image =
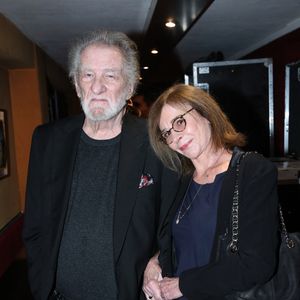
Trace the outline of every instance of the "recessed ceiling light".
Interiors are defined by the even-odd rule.
[[[169,20],[169,21],[165,23],[165,26],[169,28],[173,28],[177,25],[171,20]]]
[[[158,54],[158,50],[154,49],[152,49],[151,52],[153,54]]]
[[[150,68],[148,66],[144,66],[143,69],[146,70]]]

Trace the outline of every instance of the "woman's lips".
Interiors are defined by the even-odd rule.
[[[179,147],[180,151],[183,151],[187,149],[191,142],[191,140],[181,146]]]

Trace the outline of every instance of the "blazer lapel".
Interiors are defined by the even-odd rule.
[[[126,233],[132,214],[134,204],[136,200],[136,195],[144,166],[147,145],[146,140],[146,128],[140,126],[140,123],[136,121],[137,120],[127,113],[124,118],[121,139],[121,144],[119,160],[119,166],[117,182],[117,188],[115,205],[114,226],[114,249],[115,261],[118,261],[121,249],[124,242]]]
[[[175,199],[167,212],[162,219],[160,223],[159,233],[161,236],[164,235],[163,229],[167,226],[169,226],[173,219],[179,206],[183,199],[190,181],[192,180],[192,175],[187,175],[185,176],[181,176],[179,184],[179,187],[176,193]]]
[[[239,153],[238,149],[234,149],[232,158],[228,169],[223,181],[221,189],[217,214],[218,214],[216,227],[216,231],[212,250],[210,258],[211,262],[215,261],[219,251],[219,245],[220,241],[219,240],[220,238],[225,239],[224,234],[227,232],[225,231],[230,229],[231,212],[232,210],[233,196],[235,184],[236,170],[236,160],[238,159]],[[231,235],[231,232],[226,233]]]
[[[51,201],[52,205],[52,215],[57,227],[54,243],[54,249],[58,250],[62,233],[63,231],[64,222],[67,211],[71,189],[73,174],[73,170],[75,162],[78,146],[80,139],[81,130],[84,118],[80,116],[62,128],[58,128],[55,137],[55,144],[53,156],[54,158],[52,179],[55,183],[55,192],[53,193]]]
[[[227,173],[222,184],[218,208],[218,222],[216,228],[216,232],[221,232],[226,226],[231,215],[231,212],[233,200],[233,196],[236,176],[236,165],[237,161],[242,153],[236,148],[235,148],[228,168]]]

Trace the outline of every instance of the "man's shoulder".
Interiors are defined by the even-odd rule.
[[[147,120],[138,117],[129,112],[125,114],[123,121],[123,125],[124,133],[133,136],[148,136],[147,125]]]
[[[84,118],[85,117],[81,114],[77,115],[74,115],[70,116],[57,120],[53,121],[37,126],[36,131],[40,131],[47,132],[59,130],[72,130],[76,128],[81,128],[83,123]]]
[[[140,125],[138,126],[147,128],[147,120],[144,118],[138,117],[130,112],[127,112],[124,116],[124,122],[130,125]]]

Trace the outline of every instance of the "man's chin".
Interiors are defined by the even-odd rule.
[[[91,120],[95,122],[102,121],[106,121],[108,119],[106,115],[102,113],[103,114],[90,114],[86,116]]]
[[[96,119],[101,118],[106,115],[106,112],[102,109],[96,108],[98,109],[91,110],[90,113],[91,116]]]
[[[94,122],[105,121],[109,120],[115,117],[122,112],[125,106],[126,105],[121,105],[117,107],[104,109],[103,107],[91,108],[88,109],[87,107],[83,106],[82,107],[86,117],[87,118]]]
[[[96,113],[95,112],[87,114],[86,117],[95,122],[105,121],[109,120],[113,118],[119,114],[119,112],[102,112],[104,111]]]
[[[106,114],[104,110],[102,109],[96,108],[98,109],[88,109],[88,110],[83,108],[84,113],[86,117],[87,118],[94,122],[98,121],[102,121],[106,119]]]

